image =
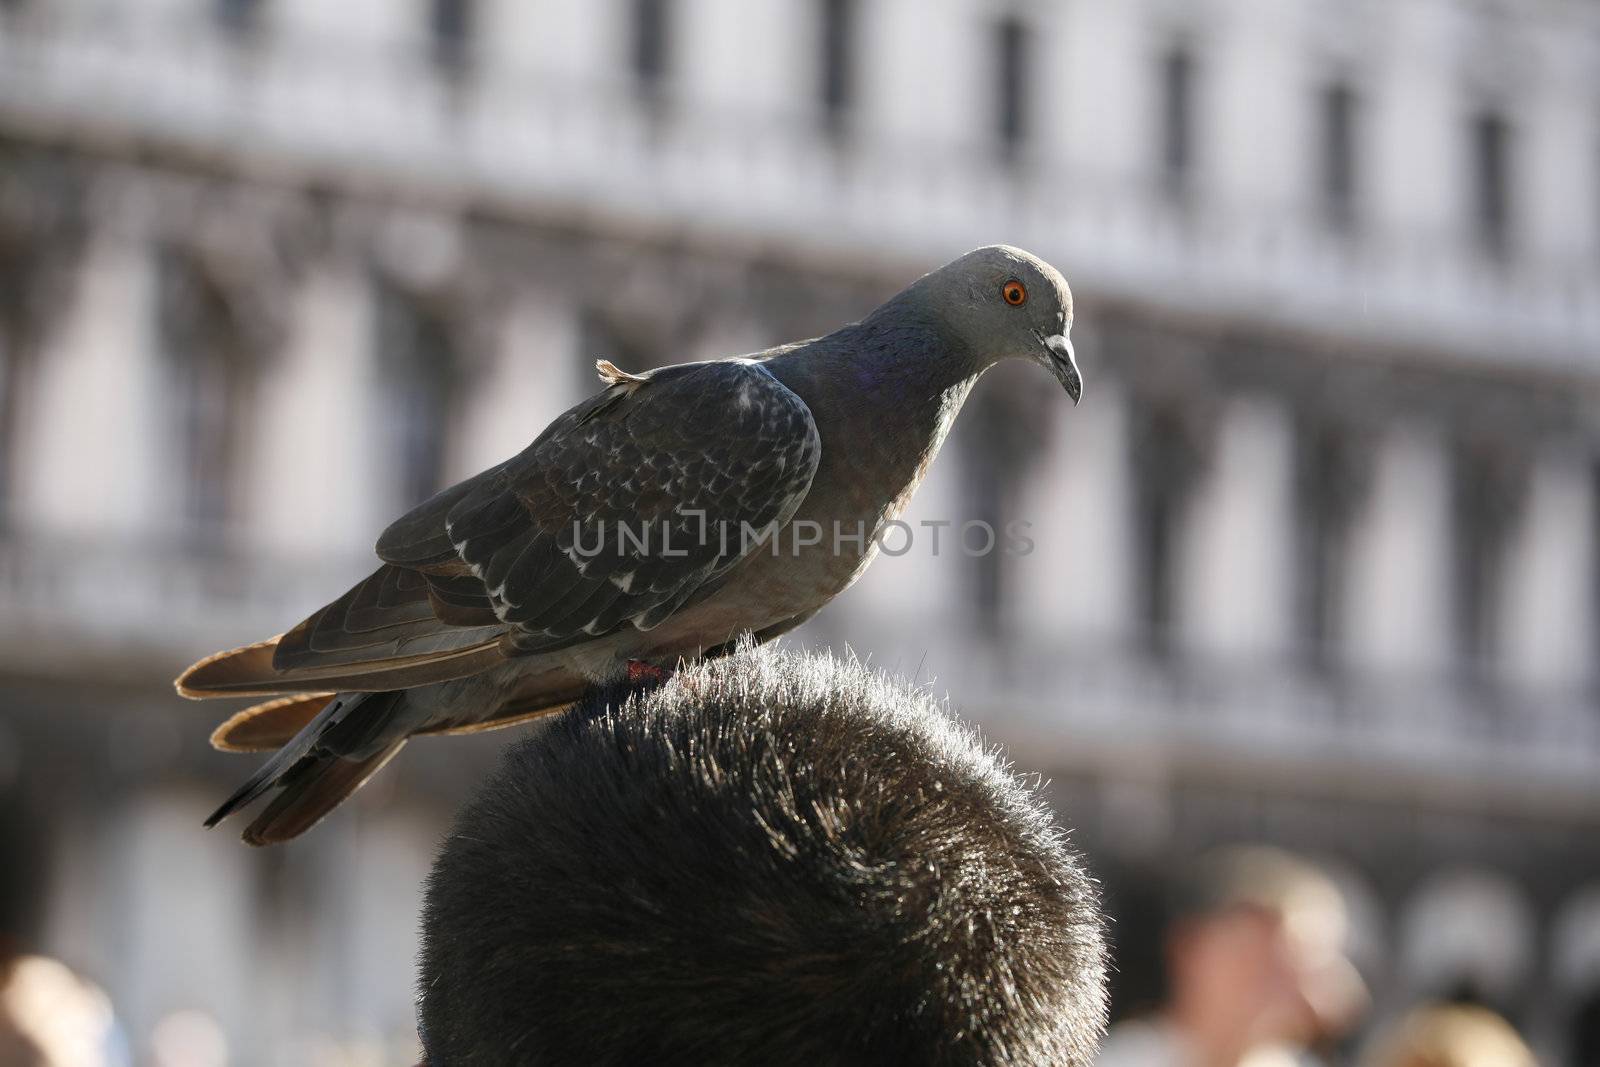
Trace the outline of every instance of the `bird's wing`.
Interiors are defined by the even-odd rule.
[[[724,575],[756,542],[745,535],[786,523],[808,490],[820,456],[820,440],[809,408],[757,362],[737,360],[668,367],[647,376],[618,376],[610,388],[561,415],[524,453],[432,498],[387,528],[376,546],[384,566],[276,641],[201,662],[179,681],[187,695],[284,692],[294,689],[399,687],[477,672],[499,656],[567,647],[629,625],[648,630]]]
[[[820,440],[811,412],[802,400],[755,361],[736,360],[669,367],[645,377],[625,376],[592,403],[573,410],[487,482],[450,503],[442,518],[442,537],[434,523],[408,516],[385,533],[378,546],[382,558],[422,568],[434,583],[450,573],[458,600],[465,600],[466,581],[454,572],[462,566],[479,584],[495,617],[509,626],[508,650],[527,652],[565,647],[631,625],[648,630],[729,569],[755,545],[748,532],[775,528],[791,518],[810,486],[820,457]],[[454,560],[442,553],[447,540]]]

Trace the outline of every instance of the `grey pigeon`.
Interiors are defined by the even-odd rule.
[[[277,794],[242,835],[252,845],[282,842],[308,829],[390,759],[412,735],[475,732],[562,712],[593,686],[726,650],[742,634],[766,641],[801,624],[856,580],[876,553],[876,535],[906,507],[978,376],[1001,359],[1024,358],[1049,367],[1076,403],[1083,387],[1068,336],[1074,311],[1067,283],[1051,265],[1017,248],[990,245],[922,277],[862,320],[823,337],[733,359],[674,365],[636,376],[600,362],[605,389],[561,415],[522,453],[434,496],[389,526],[376,543],[382,566],[345,594],[279,637],[205,658],[177,679],[178,692],[192,698],[278,694],[226,720],[211,739],[222,750],[277,752],[206,821],[213,824],[274,789]]]

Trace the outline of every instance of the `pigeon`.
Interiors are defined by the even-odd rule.
[[[601,391],[563,413],[520,454],[435,495],[391,524],[376,541],[377,570],[279,637],[209,656],[182,673],[175,685],[185,698],[272,696],[226,720],[211,736],[213,746],[228,751],[276,751],[205,823],[210,826],[271,793],[270,800],[242,835],[252,846],[284,842],[306,831],[380,769],[412,736],[477,732],[560,714],[598,685],[663,676],[680,662],[724,654],[740,640],[767,641],[800,625],[853,583],[876,555],[879,537],[910,501],[979,375],[1002,359],[1028,359],[1049,368],[1076,404],[1083,385],[1069,336],[1074,310],[1068,284],[1054,267],[1020,248],[998,245],[977,249],[922,277],[861,320],[822,337],[736,358],[672,365],[637,375],[600,360]]]

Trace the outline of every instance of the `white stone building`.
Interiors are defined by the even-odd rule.
[[[293,847],[255,854],[197,822],[250,766],[204,747],[216,711],[173,699],[166,680],[200,652],[281,630],[364,570],[374,534],[407,504],[514,451],[588,389],[595,356],[633,367],[743,351],[829,329],[966,247],[1005,240],[1044,254],[1073,280],[1087,397],[1075,412],[1036,368],[1006,367],[981,384],[911,518],[1031,522],[1032,555],[888,557],[804,633],[933,680],[1025,766],[1047,773],[1135,941],[1144,873],[1206,844],[1248,836],[1311,850],[1348,884],[1380,1010],[1428,993],[1467,991],[1510,1013],[1557,1059],[1600,1032],[1600,569],[1596,404],[1600,363],[1600,9],[1579,0],[1115,0],[346,0],[0,0],[0,882],[6,926],[105,982],[140,1050],[158,1019],[195,1008],[221,1021],[238,1064],[400,1062],[409,1041],[415,886],[452,808],[508,735],[417,746],[336,817]]]

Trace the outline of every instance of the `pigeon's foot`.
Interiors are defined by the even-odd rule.
[[[627,676],[629,683],[634,684],[646,682],[660,683],[666,681],[672,677],[674,672],[670,669],[662,668],[640,660],[628,660],[627,665]]]

